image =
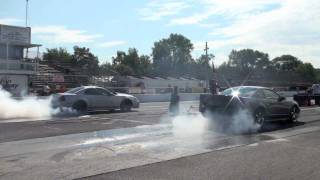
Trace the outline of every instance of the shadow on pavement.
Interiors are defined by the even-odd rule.
[[[270,132],[280,130],[288,129],[304,125],[306,124],[305,122],[301,122],[299,121],[292,123],[288,123],[284,121],[280,121],[278,122],[270,122],[266,124],[265,125],[259,132],[259,133]]]
[[[134,112],[139,112],[136,110],[132,110],[128,112],[124,112],[119,110],[107,110],[103,111],[92,111],[85,113],[73,112],[69,113],[71,112],[64,112],[58,113],[52,116],[55,117],[59,118],[64,117],[77,117],[89,115],[93,115],[110,114],[120,114]]]

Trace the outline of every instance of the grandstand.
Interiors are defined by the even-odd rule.
[[[36,91],[40,91],[42,90],[44,86],[49,85],[52,90],[55,91],[59,91],[60,86],[61,87],[65,87],[63,88],[68,89],[83,85],[87,85],[89,82],[89,76],[83,74],[80,68],[73,67],[69,64],[65,63],[53,64],[49,63],[46,61],[41,61],[39,64],[37,71],[37,75],[31,76],[31,85],[33,90]]]

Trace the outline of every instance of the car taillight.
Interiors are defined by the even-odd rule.
[[[61,100],[61,102],[66,100],[67,99],[63,96],[62,95],[59,99],[60,102]]]

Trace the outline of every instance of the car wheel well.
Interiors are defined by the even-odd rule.
[[[73,105],[72,108],[78,111],[86,111],[88,106],[87,107],[87,103],[86,102],[82,100],[80,100],[76,101]]]
[[[133,107],[133,102],[132,101],[128,99],[124,99],[121,103],[120,106],[120,110],[123,112],[127,112],[131,111],[132,105]]]
[[[291,108],[291,109],[296,108],[297,108],[299,114],[300,110],[300,109],[298,105],[294,104]]]
[[[259,111],[263,111],[261,112],[266,113],[266,108],[265,108],[261,106],[260,106],[254,110],[253,113],[255,113]]]
[[[122,104],[131,105],[132,107],[133,104],[131,100],[129,99],[125,99],[120,103]]]

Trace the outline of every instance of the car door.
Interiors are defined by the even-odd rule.
[[[98,92],[99,91],[102,95],[100,100],[102,101],[101,103],[103,108],[112,109],[117,108],[118,106],[116,102],[116,96],[110,91],[103,88],[96,88]]]
[[[98,89],[94,88],[89,88],[85,89],[84,93],[83,93],[88,103],[88,108],[91,109],[99,109],[103,107],[103,99],[102,101],[103,94],[100,92],[96,90]]]
[[[267,104],[272,117],[279,118],[283,116],[287,115],[287,114],[284,103],[283,101],[279,102],[280,95],[279,95],[273,91],[268,89],[264,89],[263,92],[265,96],[265,103]]]

